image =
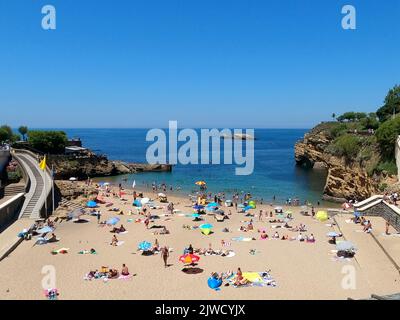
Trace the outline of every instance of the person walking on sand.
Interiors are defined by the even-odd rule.
[[[161,249],[161,255],[164,262],[165,269],[167,266],[168,268],[168,264],[167,262],[169,255],[169,250],[167,246],[163,246]]]
[[[260,210],[259,213],[259,221],[262,221],[263,211],[264,210]]]
[[[100,224],[101,214],[100,209],[97,213],[97,223]]]
[[[390,235],[389,230],[390,225],[389,222],[386,221],[386,228],[385,233],[386,235]]]

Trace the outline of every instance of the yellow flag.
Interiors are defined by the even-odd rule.
[[[42,161],[41,161],[39,165],[40,169],[44,171],[46,168],[46,156],[45,156]]]

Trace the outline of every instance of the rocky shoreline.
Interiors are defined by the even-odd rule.
[[[80,180],[96,177],[115,176],[125,174],[131,174],[141,172],[172,172],[172,165],[164,164],[127,163],[122,161],[109,160],[106,156],[102,156],[91,153],[77,156],[48,156],[48,163],[49,167],[54,166],[54,175],[56,180],[67,180],[72,177],[74,177]]]
[[[351,199],[361,200],[367,198],[376,193],[380,193],[379,186],[383,184],[392,185],[397,182],[395,178],[387,175],[369,175],[366,168],[368,164],[359,162],[355,159],[348,160],[343,157],[335,156],[326,150],[332,144],[333,140],[324,124],[320,124],[307,133],[302,140],[296,143],[295,148],[295,159],[298,166],[315,169],[323,169],[327,170],[327,177],[325,186],[323,192],[323,199],[328,201],[341,202]]]

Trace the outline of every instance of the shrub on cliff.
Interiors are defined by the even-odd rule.
[[[29,131],[28,138],[28,142],[33,148],[38,150],[44,153],[57,154],[64,153],[67,142],[67,137],[64,131]]]
[[[396,118],[389,120],[385,122],[377,129],[376,134],[377,141],[382,153],[385,158],[390,159],[394,158],[394,153],[395,145],[397,138],[400,134],[400,117],[396,117]]]
[[[330,146],[328,151],[332,154],[337,156],[341,156],[344,157],[349,160],[357,156],[357,155],[360,150],[360,142],[358,138],[358,137],[349,134],[345,134],[337,138],[331,146]]]

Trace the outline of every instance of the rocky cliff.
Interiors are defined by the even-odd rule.
[[[348,159],[333,155],[327,150],[334,140],[328,129],[328,125],[320,124],[304,136],[304,139],[296,143],[295,148],[295,158],[297,165],[315,169],[325,168],[327,171],[327,178],[323,193],[323,198],[327,200],[340,202],[351,199],[364,199],[377,192],[383,177],[373,176],[369,176],[366,163],[353,159]]]
[[[79,179],[86,179],[90,177],[113,176],[117,175],[151,171],[172,171],[172,165],[155,165],[139,163],[127,163],[120,161],[114,161],[110,160],[106,157],[93,154],[86,154],[88,155],[76,156],[49,156],[48,161],[49,168],[54,164],[55,178],[58,179],[68,179],[71,177],[75,177]]]

